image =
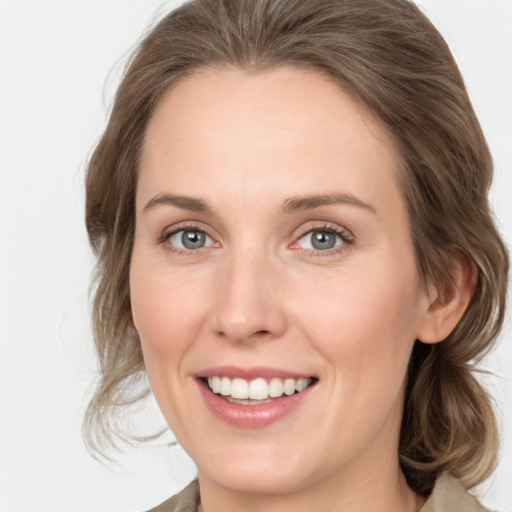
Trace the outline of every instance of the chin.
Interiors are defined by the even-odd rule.
[[[302,471],[291,465],[287,458],[282,458],[277,461],[253,460],[233,460],[231,464],[214,465],[211,469],[209,463],[204,471],[198,465],[198,474],[200,479],[205,478],[226,489],[245,494],[251,494],[272,495],[292,493],[304,487],[309,475],[303,474],[307,466],[301,467]]]

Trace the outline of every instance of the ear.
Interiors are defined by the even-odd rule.
[[[462,254],[452,260],[450,278],[437,286],[432,286],[428,293],[430,304],[422,319],[418,328],[417,339],[424,343],[430,344],[437,343],[445,339],[453,330],[462,316],[472,297],[477,280],[477,271],[475,265]]]

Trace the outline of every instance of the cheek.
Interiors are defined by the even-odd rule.
[[[398,390],[403,380],[416,334],[423,302],[414,262],[405,261],[402,265],[385,265],[369,267],[328,280],[316,286],[313,293],[303,294],[301,303],[296,305],[301,309],[301,314],[295,316],[302,319],[303,331],[310,333],[317,347],[335,370],[345,387],[356,389],[371,381],[381,384],[371,391],[378,394],[391,386]]]
[[[154,395],[168,423],[179,432],[182,421],[179,411],[186,407],[186,396],[181,392],[189,378],[185,368],[187,356],[199,336],[201,320],[204,316],[205,302],[198,298],[207,295],[198,290],[199,282],[179,272],[170,272],[166,265],[160,263],[143,252],[139,254],[135,246],[130,272],[130,287],[133,321],[140,338],[146,372]]]
[[[146,264],[152,259],[141,256],[134,250],[130,272],[130,283],[131,303],[134,325],[140,337],[148,374],[163,362],[169,360],[176,361],[179,356],[196,337],[199,326],[199,319],[204,316],[205,302],[198,299],[198,295],[204,298],[205,294],[194,291],[197,283],[178,273],[170,273],[168,269],[158,267],[158,263]]]

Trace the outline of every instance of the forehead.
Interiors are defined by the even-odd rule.
[[[274,188],[288,188],[291,195],[303,193],[305,188],[310,192],[324,193],[333,179],[332,186],[342,186],[357,194],[360,187],[368,189],[364,193],[378,196],[384,182],[395,181],[395,171],[398,167],[398,156],[391,138],[381,124],[373,118],[364,106],[322,74],[309,70],[290,67],[283,67],[264,72],[252,73],[236,69],[204,69],[184,78],[165,93],[148,125],[141,161],[141,172],[138,195],[158,193],[151,185],[160,180],[163,186],[175,188],[192,187],[201,188],[201,183],[222,179],[228,187],[237,187],[238,193],[246,183],[254,191],[254,177],[262,176],[261,185],[268,188],[269,181],[263,178],[263,173],[272,172]]]

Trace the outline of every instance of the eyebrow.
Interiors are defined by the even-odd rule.
[[[289,213],[300,212],[325,206],[336,205],[341,204],[355,206],[359,208],[365,209],[377,215],[377,210],[372,206],[351,194],[345,193],[335,193],[333,194],[328,194],[301,196],[293,197],[286,200],[281,209],[285,213]]]
[[[159,205],[168,205],[195,212],[208,212],[210,209],[204,201],[200,199],[187,196],[174,195],[170,194],[159,194],[148,201],[148,203],[144,206],[143,211],[144,213],[149,210]]]
[[[287,214],[300,212],[325,206],[336,205],[341,204],[355,206],[377,214],[377,210],[372,206],[359,199],[354,195],[346,193],[336,193],[332,194],[311,195],[291,197],[284,201],[279,211]],[[186,196],[167,194],[159,194],[148,201],[143,209],[143,213],[159,205],[168,205],[191,211],[207,213],[211,211],[206,202],[198,198]]]

